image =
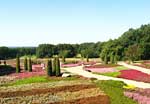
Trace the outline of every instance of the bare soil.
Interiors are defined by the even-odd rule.
[[[85,89],[95,88],[95,85],[73,85],[71,86],[62,86],[53,88],[39,89],[35,89],[23,91],[19,91],[9,92],[0,92],[0,98],[14,97],[21,96],[27,96],[39,94],[52,93],[52,94],[55,93],[69,91],[69,92],[73,92]]]
[[[70,101],[59,102],[51,103],[49,104],[110,104],[110,101],[108,96],[104,95],[97,95],[99,96],[88,97],[74,100]]]

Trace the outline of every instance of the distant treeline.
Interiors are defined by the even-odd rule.
[[[2,59],[15,58],[17,54],[21,56],[28,55],[35,55],[39,58],[51,57],[54,55],[59,55],[59,57],[69,57],[67,58],[74,57],[85,57],[94,58],[101,57],[102,60],[111,60],[112,56],[116,56],[114,57],[118,60],[124,60],[129,59],[133,61],[135,60],[144,59],[150,59],[150,24],[146,25],[142,25],[140,28],[136,29],[130,29],[117,39],[113,40],[110,39],[109,41],[105,42],[90,43],[74,44],[60,44],[56,45],[50,44],[41,44],[37,47],[26,47],[16,48],[0,47],[0,59]]]

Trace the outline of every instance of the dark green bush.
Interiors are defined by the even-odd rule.
[[[24,61],[24,70],[28,70],[27,58],[25,58]]]
[[[20,73],[21,69],[20,68],[20,59],[18,55],[17,54],[16,61],[16,73]]]
[[[86,59],[86,61],[89,62],[89,58],[87,54]]]
[[[56,63],[56,76],[60,76],[60,64],[59,57],[56,57],[56,61],[55,59]]]
[[[48,76],[52,76],[53,75],[52,72],[52,61],[51,60],[47,60],[47,74]]]
[[[32,63],[31,58],[29,58],[28,65],[28,71],[31,72],[32,72]]]
[[[56,71],[56,57],[54,57],[52,63],[52,73],[55,77]]]

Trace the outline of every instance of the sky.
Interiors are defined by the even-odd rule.
[[[44,43],[56,44],[61,43],[69,43],[73,44],[78,43],[89,42],[106,41],[110,39],[114,39],[119,37],[126,31],[130,28],[139,28],[142,24],[146,24],[150,23],[150,0],[0,0],[0,46],[37,46]]]

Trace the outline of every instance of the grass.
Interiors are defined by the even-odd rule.
[[[119,73],[121,72],[113,72],[105,73],[101,73],[93,72],[93,74],[104,75],[105,76],[116,77],[121,74]]]
[[[113,69],[120,70],[127,70],[129,68],[122,66],[118,66]]]
[[[37,77],[33,77],[22,79],[20,79],[12,83],[2,85],[5,86],[13,86],[25,84],[38,83],[49,82],[62,81],[67,81],[79,79],[75,76],[65,78],[59,77],[53,77],[39,76],[35,76]]]
[[[101,88],[99,89],[101,89],[110,97],[111,103],[112,104],[137,104],[137,102],[133,101],[134,100],[127,98],[129,97],[124,96],[123,91],[124,91],[123,86],[127,85],[123,83],[124,82],[110,80],[108,81],[100,81],[96,80],[94,83],[99,87]]]

